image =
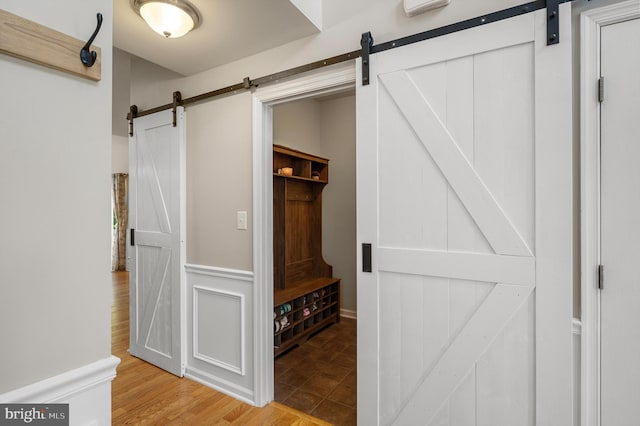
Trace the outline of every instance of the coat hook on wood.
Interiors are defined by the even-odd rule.
[[[81,61],[84,65],[88,67],[92,67],[97,59],[97,55],[96,51],[91,51],[89,50],[102,25],[103,17],[101,13],[97,13],[97,26],[95,30],[90,38],[84,46],[80,52],[80,57]]]

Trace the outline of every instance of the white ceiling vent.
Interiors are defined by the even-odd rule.
[[[404,9],[407,16],[414,16],[418,14],[422,13],[428,10],[448,5],[450,2],[450,0],[403,0],[404,5]]]

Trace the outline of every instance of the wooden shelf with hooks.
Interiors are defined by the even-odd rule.
[[[97,81],[101,80],[101,49],[92,45],[91,50],[96,51],[97,59],[93,66],[87,67],[80,61],[80,52],[86,42],[0,9],[0,52],[12,56],[34,63],[82,77],[90,80]]]

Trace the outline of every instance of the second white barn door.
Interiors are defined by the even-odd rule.
[[[184,354],[185,350],[183,326],[185,242],[185,146],[184,109],[179,107],[176,116],[176,127],[172,123],[172,111],[165,111],[134,119],[134,135],[130,138],[129,155],[130,182],[129,187],[129,225],[132,229],[128,249],[128,269],[130,273],[130,353],[180,377],[184,375]]]
[[[370,85],[357,85],[358,244],[371,244],[372,272],[358,272],[358,416],[360,424],[512,426],[572,424],[571,371],[571,330],[572,310],[571,73],[570,6],[564,4],[561,8],[561,44],[547,47],[545,10],[372,55]]]

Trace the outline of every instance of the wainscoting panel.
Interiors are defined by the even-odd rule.
[[[244,375],[244,361],[245,357],[244,344],[244,313],[245,307],[243,294],[214,290],[199,286],[193,286],[193,357],[228,370],[240,375]]]
[[[187,287],[187,331],[188,341],[186,376],[192,379],[249,403],[254,403],[253,316],[253,272],[198,265],[186,265]]]

